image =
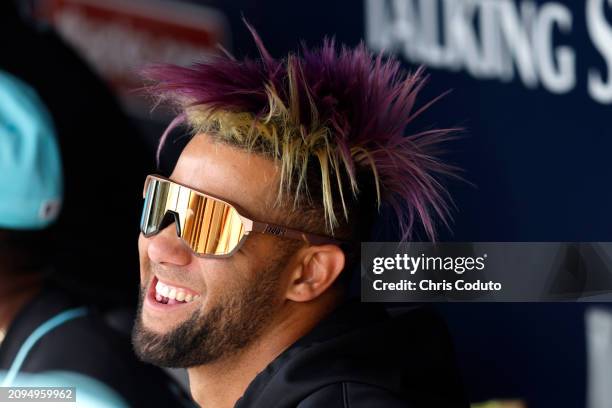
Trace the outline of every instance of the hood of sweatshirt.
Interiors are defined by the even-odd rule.
[[[257,407],[294,407],[311,394],[322,388],[335,383],[354,383],[365,384],[385,390],[406,401],[408,406],[421,407],[468,407],[456,365],[449,334],[444,323],[436,313],[428,308],[419,306],[391,314],[379,305],[348,302],[337,309],[324,319],[309,333],[300,339],[267,366],[251,383],[240,400],[236,403],[236,408]]]

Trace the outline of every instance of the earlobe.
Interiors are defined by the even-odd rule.
[[[307,302],[315,299],[320,296],[332,286],[344,268],[345,262],[345,257],[343,252],[337,245],[321,245],[319,246],[313,246],[303,249],[298,261],[294,269],[291,280],[287,289],[287,298],[293,301],[300,302]]]

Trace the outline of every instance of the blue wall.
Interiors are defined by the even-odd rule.
[[[466,55],[470,44],[455,47],[460,63],[430,68],[431,82],[423,94],[422,102],[449,89],[454,91],[433,107],[415,126],[461,126],[465,128],[462,139],[449,146],[449,159],[465,170],[465,176],[474,186],[458,183],[449,185],[457,207],[453,231],[442,231],[442,239],[465,241],[612,241],[611,135],[612,101],[598,101],[589,90],[589,71],[599,71],[604,84],[609,80],[606,54],[612,54],[612,8],[602,0],[574,1],[526,1],[499,0],[487,2],[494,8],[485,10],[474,1],[472,24],[464,26],[479,44],[499,37],[509,39],[509,48],[517,43],[517,36],[509,36],[509,26],[522,30],[528,37],[526,44],[535,74],[535,82],[522,79],[519,69],[528,70],[530,64],[510,58],[500,65],[502,73],[472,74],[469,67],[480,62]],[[473,401],[497,397],[525,398],[531,407],[580,407],[585,405],[586,375],[584,321],[585,306],[581,304],[450,304],[441,306],[456,340],[458,354]],[[235,54],[256,54],[249,36],[240,21],[241,13],[256,27],[273,55],[281,55],[295,48],[299,41],[317,45],[325,34],[347,44],[355,44],[366,36],[366,3],[352,0],[292,2],[278,0],[218,2],[231,20]],[[385,45],[403,57],[407,66],[436,62],[434,58],[404,51],[405,47],[427,47],[427,29],[443,38],[446,33],[458,28],[442,22],[442,13],[439,9],[433,20],[423,24],[425,18],[417,16],[411,24],[423,35],[413,38],[398,34]],[[402,11],[383,0],[373,0],[391,22],[397,22]],[[574,84],[556,92],[551,82],[568,74],[576,78]],[[574,62],[563,67],[559,65],[558,52],[573,54]],[[396,2],[407,12],[421,1]],[[530,6],[534,12],[534,25],[527,24]],[[448,4],[469,4],[462,0],[449,0]],[[428,2],[443,6],[442,0],[423,0]],[[512,16],[520,18],[523,9],[525,20],[512,21]],[[435,45],[441,49],[450,45],[441,42]],[[545,73],[547,62],[549,70],[568,72]],[[428,11],[415,7],[415,13]]]

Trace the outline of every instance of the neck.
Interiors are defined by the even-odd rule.
[[[238,353],[212,363],[188,369],[191,393],[196,402],[203,408],[232,408],[258,373],[262,371],[277,357],[285,350],[308,332],[336,306],[337,301],[334,297],[327,299],[318,299],[322,302],[304,304],[289,302],[286,306],[280,317],[276,319],[259,335],[257,339]]]

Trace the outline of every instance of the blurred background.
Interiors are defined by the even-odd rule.
[[[372,50],[395,54],[410,68],[425,64],[431,79],[421,97],[421,104],[448,90],[453,90],[415,123],[413,128],[460,126],[466,131],[449,149],[447,159],[465,170],[465,178],[474,184],[457,183],[449,185],[456,207],[452,231],[442,231],[442,241],[612,241],[612,159],[612,3],[601,0],[574,1],[490,0],[310,0],[306,2],[271,0],[193,1],[165,0],[40,0],[20,2],[23,15],[41,30],[55,30],[109,86],[134,130],[133,134],[115,134],[110,127],[101,146],[108,163],[124,174],[139,175],[150,163],[158,138],[173,114],[161,108],[152,110],[152,102],[136,90],[143,85],[136,72],[149,62],[189,63],[218,51],[217,43],[236,55],[256,55],[255,47],[241,19],[246,18],[259,32],[272,55],[281,56],[297,48],[300,41],[317,46],[326,35],[351,46],[363,40]],[[515,399],[524,401],[528,407],[579,407],[600,408],[612,406],[612,319],[609,305],[562,303],[554,304],[439,304],[448,321],[471,400]],[[184,140],[179,138],[162,154],[161,171],[169,174]],[[39,61],[41,70],[48,69],[48,63],[19,36],[11,39],[19,53]],[[125,153],[132,137],[142,142],[141,148]],[[101,110],[91,126],[105,122],[105,110]],[[139,196],[142,184],[132,184]],[[64,88],[74,86],[67,77]]]

